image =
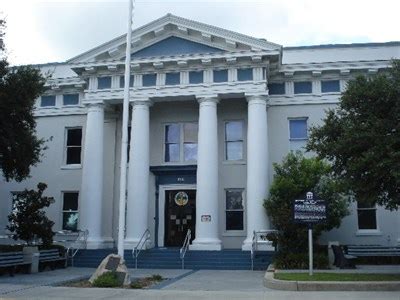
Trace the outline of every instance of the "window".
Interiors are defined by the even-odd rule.
[[[63,199],[62,222],[62,229],[65,230],[77,231],[78,229],[78,219],[79,215],[78,210],[78,199],[79,193],[77,192],[64,192],[63,195]]]
[[[243,121],[229,121],[225,123],[225,159],[230,161],[241,160],[243,159]]]
[[[268,84],[269,95],[281,95],[285,94],[285,83],[272,83]]]
[[[155,74],[146,74],[144,75],[143,76],[143,84],[141,84],[145,87],[150,86],[154,86],[156,85],[156,81],[157,75]]]
[[[253,80],[253,69],[251,68],[247,68],[245,69],[238,69],[237,72],[237,80],[240,81],[246,81]]]
[[[164,158],[165,162],[195,161],[197,160],[197,151],[198,129],[198,123],[176,123],[174,124],[169,124],[165,126],[165,154]]]
[[[235,230],[244,230],[244,214],[243,193],[244,189],[227,189],[226,192],[226,207],[225,214],[226,212],[225,225],[226,231]]]
[[[79,103],[79,94],[64,94],[63,97],[63,105],[65,106],[74,105],[78,105]]]
[[[306,81],[302,82],[294,82],[294,94],[312,93],[312,83],[309,81]]]
[[[66,163],[67,165],[74,164],[81,164],[81,159],[82,137],[82,128],[68,128],[66,132]]]
[[[228,71],[226,70],[214,70],[213,73],[213,81],[216,82],[227,82],[228,80]]]
[[[56,105],[56,96],[54,95],[50,95],[52,96],[43,96],[41,97],[41,101],[40,106],[43,107],[51,107]]]
[[[125,82],[125,78],[124,76],[120,76],[120,88],[124,88]],[[134,75],[130,75],[129,86],[129,87],[133,87],[134,81]]]
[[[168,85],[179,85],[180,83],[180,74],[179,72],[177,73],[166,73],[166,79],[165,84]]]
[[[109,76],[105,76],[107,77],[99,77],[97,78],[98,84],[98,89],[110,89],[111,87],[111,77]]]
[[[357,210],[358,224],[358,228],[361,230],[375,230],[377,229],[376,208],[375,206],[364,204],[357,202]]]
[[[203,83],[203,71],[190,71],[189,74],[189,83],[192,84],[198,84]]]
[[[321,92],[323,93],[336,92],[340,92],[340,85],[339,80],[327,80],[325,81],[321,81]]]
[[[300,118],[298,119],[289,119],[289,132],[290,150],[295,151],[299,150],[303,151],[306,144],[308,138],[307,129],[307,118]]]

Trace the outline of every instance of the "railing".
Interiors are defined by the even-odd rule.
[[[270,229],[272,230],[267,230],[253,231],[252,243],[251,248],[251,269],[254,270],[254,260],[256,251],[258,251],[258,245],[270,245],[273,243],[272,242],[268,240],[267,236],[268,234],[277,232],[277,230],[276,230]]]
[[[180,250],[180,258],[182,262],[182,269],[184,269],[184,261],[185,255],[188,249],[190,243],[191,237],[191,231],[192,230],[188,229],[183,245],[181,249]]]
[[[86,249],[89,232],[88,230],[80,230],[76,232],[69,231],[67,230],[62,230],[64,231],[59,231],[58,234],[62,236],[64,238],[73,237],[77,236],[76,237],[75,239],[71,239],[57,240],[56,242],[63,244],[66,248],[67,259],[70,259],[72,267],[74,263],[74,258],[78,252],[82,249]]]
[[[142,235],[138,243],[132,251],[133,258],[135,259],[135,269],[137,269],[137,263],[138,257],[141,251],[146,245],[147,241],[150,241],[150,233],[149,229],[146,229]]]

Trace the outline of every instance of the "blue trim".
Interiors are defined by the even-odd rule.
[[[181,55],[186,54],[204,53],[208,53],[223,52],[223,50],[181,38],[172,36],[136,52],[131,55],[132,58],[144,57],[165,56]]]

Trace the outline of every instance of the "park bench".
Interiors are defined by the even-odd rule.
[[[67,262],[67,258],[66,254],[60,254],[60,251],[57,249],[51,249],[47,250],[40,250],[39,263],[39,269],[42,270],[48,265],[53,271],[57,265],[61,265],[64,269],[66,266]]]
[[[343,250],[340,246],[336,245],[331,245],[334,255],[334,265],[339,268],[342,269],[351,268],[349,269],[355,268],[355,265],[354,260],[357,258],[354,256],[352,256],[348,254],[345,254]]]
[[[8,270],[10,276],[14,276],[15,271],[17,266],[26,266],[30,264],[30,263],[24,261],[24,259],[23,252],[19,251],[21,252],[12,252],[0,253],[0,268],[4,268]]]
[[[347,246],[347,254],[352,256],[359,257],[389,257],[400,256],[400,247],[392,246],[369,245],[368,245],[351,245]]]

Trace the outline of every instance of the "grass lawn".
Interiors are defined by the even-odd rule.
[[[279,280],[298,281],[400,281],[400,274],[369,274],[347,273],[316,273],[315,272],[313,276],[309,276],[308,273],[275,273],[274,278]]]

